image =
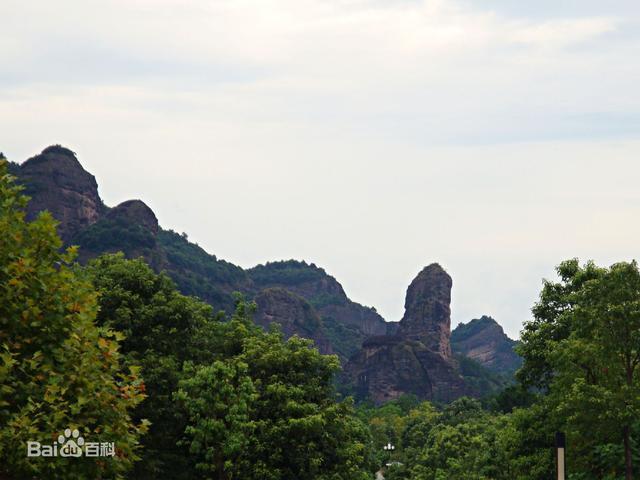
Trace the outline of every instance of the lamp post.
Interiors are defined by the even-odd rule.
[[[565,480],[566,476],[566,465],[565,458],[566,438],[564,432],[556,432],[555,438],[556,448],[556,458],[557,480]]]
[[[390,467],[392,463],[391,462],[391,455],[394,450],[395,450],[395,446],[389,442],[389,443],[382,448],[389,454],[388,461],[386,464],[387,467]]]

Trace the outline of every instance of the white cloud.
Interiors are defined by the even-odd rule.
[[[494,1],[491,9],[478,7],[478,2],[390,0],[64,0],[60,2],[4,0],[0,5],[3,30],[0,45],[0,148],[14,160],[25,159],[48,144],[61,142],[73,148],[99,180],[102,193],[111,205],[129,197],[142,197],[151,204],[165,226],[185,230],[214,253],[244,265],[282,257],[303,257],[329,268],[358,300],[375,305],[392,319],[400,316],[405,285],[424,263],[438,259],[451,269],[458,287],[454,312],[458,320],[491,312],[515,333],[538,289],[539,277],[565,256],[581,255],[606,261],[635,254],[638,196],[628,183],[638,172],[640,109],[637,23],[640,15],[635,7],[605,8],[603,2],[544,4],[544,15],[527,15],[522,2]]]

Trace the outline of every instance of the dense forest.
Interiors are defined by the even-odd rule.
[[[385,479],[438,480],[548,480],[554,474],[553,439],[555,431],[566,431],[569,479],[631,479],[640,459],[640,271],[636,262],[621,262],[606,268],[572,259],[557,266],[558,280],[546,281],[517,347],[523,361],[515,384],[480,400],[463,397],[448,404],[429,403],[408,395],[380,405],[340,395],[335,380],[341,367],[337,356],[319,354],[312,341],[293,336],[287,339],[275,328],[265,331],[253,322],[255,304],[236,294],[234,313],[227,318],[196,297],[182,294],[166,273],[157,273],[144,261],[109,252],[80,265],[75,247],[64,249],[51,215],[45,212],[28,222],[24,213],[28,200],[9,172],[6,160],[0,163],[0,478],[121,478],[251,480],[365,480],[383,474]],[[86,438],[115,443],[115,455],[97,458],[27,457],[25,447],[29,441],[50,442],[67,428],[79,429]],[[85,242],[113,241],[101,238],[98,224]],[[162,238],[168,248],[179,240],[173,233]],[[255,276],[267,278],[272,272],[260,269]],[[123,231],[127,238],[140,236],[139,231]]]

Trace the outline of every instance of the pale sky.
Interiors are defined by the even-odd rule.
[[[494,316],[515,338],[546,278],[561,260],[576,256],[605,264],[639,257],[640,237],[640,1],[484,0],[232,0],[1,0],[0,5],[0,151],[19,162],[57,142],[75,150],[86,169],[96,175],[104,201],[111,206],[130,198],[141,198],[154,209],[163,227],[185,232],[209,252],[246,268],[270,260],[296,258],[319,264],[339,280],[352,300],[375,307],[388,321],[401,319],[406,287],[423,266],[437,260],[453,275],[453,324],[486,314]]]

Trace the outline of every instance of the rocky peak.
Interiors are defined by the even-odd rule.
[[[265,328],[272,324],[279,324],[284,335],[290,337],[297,334],[301,337],[312,339],[321,353],[327,354],[333,353],[330,344],[325,335],[320,317],[313,307],[303,298],[283,288],[276,287],[263,289],[255,298],[257,309],[254,321]]]
[[[324,269],[317,267],[316,264],[293,260],[269,262],[263,265],[259,265],[249,270],[252,279],[257,286],[282,286],[308,299],[317,298],[321,296],[340,302],[346,301],[347,297],[340,283],[333,277],[327,274]]]
[[[154,235],[158,233],[159,229],[159,226],[157,218],[153,211],[141,200],[129,200],[119,204],[108,212],[107,218],[114,220],[124,220],[129,223],[141,226],[147,230],[151,231]]]
[[[42,153],[29,159],[22,164],[17,171],[20,182],[26,186],[25,193],[31,197],[27,210],[28,219],[34,218],[39,211],[48,210],[59,222],[58,231],[63,240],[67,241],[82,229],[96,222],[100,216],[105,211],[105,207],[98,193],[98,187],[94,176],[83,169],[74,152],[62,146],[56,145],[45,148]]]
[[[420,398],[441,401],[450,401],[461,396],[476,394],[465,382],[451,354],[450,339],[450,307],[452,279],[439,264],[431,264],[423,269],[408,287],[405,304],[405,314],[397,327],[387,329],[387,335],[373,337],[366,340],[361,350],[351,358],[345,369],[345,375],[353,384],[358,398],[370,398],[378,404],[408,393],[415,394]]]
[[[411,340],[416,340],[421,342],[431,351],[438,354],[445,359],[451,358],[450,335],[450,313],[452,279],[439,264],[433,263],[423,269],[411,283],[407,290],[405,305],[405,313],[398,328],[397,334],[401,337]]]
[[[478,319],[474,319],[467,323],[461,323],[452,331],[451,341],[454,352],[461,354],[476,361],[491,370],[498,373],[512,374],[521,366],[521,359],[514,349],[517,343],[506,335],[502,327],[492,318],[488,316],[483,316]]]
[[[374,309],[366,307],[350,300],[347,296],[341,284],[324,270],[312,263],[302,261],[289,260],[266,263],[250,269],[248,273],[256,288],[281,287],[302,297],[308,301],[320,315],[328,336],[334,344],[334,350],[345,360],[356,352],[366,338],[373,335],[381,335],[386,333],[386,322]]]

